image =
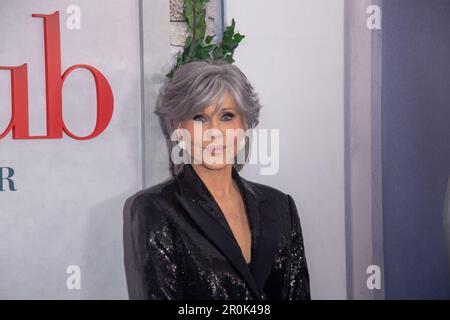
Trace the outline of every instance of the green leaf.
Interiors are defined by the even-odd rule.
[[[218,43],[211,43],[216,35],[209,35],[205,37],[206,27],[206,5],[209,0],[184,0],[184,13],[186,20],[188,33],[183,50],[179,52],[175,64],[170,72],[165,76],[171,80],[177,68],[192,61],[203,60],[208,58],[224,60],[229,63],[233,63],[236,61],[233,58],[234,51],[245,36],[235,32],[235,21],[233,17],[231,25],[227,26],[224,31],[222,37],[222,41]]]
[[[214,35],[209,35],[205,38],[205,42],[206,44],[210,44],[214,38],[215,37],[215,33]]]

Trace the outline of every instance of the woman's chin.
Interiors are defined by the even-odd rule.
[[[231,165],[233,163],[227,163],[223,160],[221,159],[217,159],[215,162],[213,159],[210,161],[206,161],[206,160],[201,163],[201,165],[207,169],[212,170],[220,170],[226,167]]]

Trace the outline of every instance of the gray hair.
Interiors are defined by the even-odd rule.
[[[229,93],[245,123],[246,129],[250,129],[256,127],[259,121],[259,115],[261,107],[258,96],[246,76],[238,67],[223,60],[208,59],[200,61],[194,61],[183,65],[175,71],[172,79],[166,81],[159,91],[159,95],[156,103],[155,112],[159,117],[162,130],[166,138],[170,156],[170,149],[178,143],[170,140],[171,134],[176,128],[179,122],[192,118],[216,101],[216,111],[220,108],[225,92]],[[172,167],[172,173],[176,174],[181,169],[182,165],[174,165],[170,159]],[[248,141],[246,141],[245,158],[247,160],[249,149]],[[236,169],[240,170],[243,165],[236,164]]]

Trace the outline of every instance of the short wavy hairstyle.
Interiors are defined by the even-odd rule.
[[[206,59],[208,60],[194,61],[183,65],[176,70],[172,78],[166,81],[160,89],[154,112],[158,115],[163,133],[167,140],[172,174],[175,174],[181,170],[182,165],[175,165],[170,158],[170,151],[178,142],[170,140],[171,135],[181,121],[192,118],[216,101],[216,110],[220,108],[225,92],[229,93],[245,123],[245,129],[255,128],[259,122],[259,117],[261,106],[258,95],[243,72],[238,67],[223,60]],[[249,152],[249,143],[247,138],[245,149],[245,161],[247,161]],[[244,164],[233,164],[238,171]]]

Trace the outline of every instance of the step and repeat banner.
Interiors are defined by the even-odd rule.
[[[139,19],[139,2],[127,0],[70,0],[33,1],[29,0],[1,0],[0,6],[0,299],[34,298],[43,299],[128,299],[123,258],[123,240],[122,236],[124,203],[127,198],[142,187],[142,139]]]

